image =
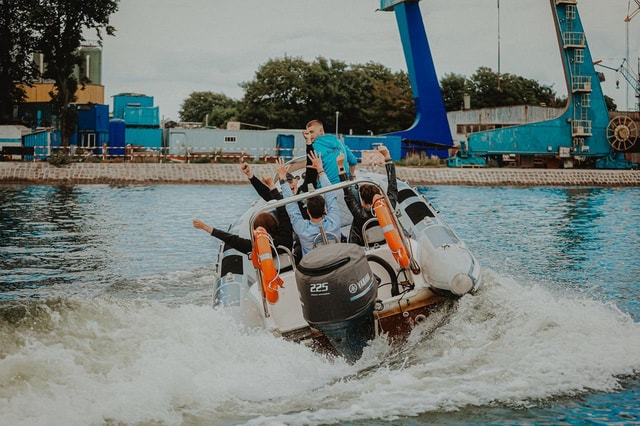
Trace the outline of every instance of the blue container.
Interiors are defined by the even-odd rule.
[[[153,107],[154,99],[153,97],[147,96],[142,94],[125,93],[116,95],[114,97],[114,101],[113,118],[118,118],[125,119],[125,109],[127,106],[132,107]]]
[[[345,135],[344,138],[345,143],[353,152],[356,158],[361,159],[362,154],[361,150],[371,150],[376,149],[376,146],[382,144],[388,148],[391,158],[396,161],[402,159],[401,141],[401,137],[397,136],[378,136],[356,135]]]
[[[159,115],[159,107],[138,107],[126,106],[124,110],[124,119],[128,126],[151,126],[158,127],[160,122]]]
[[[277,153],[278,156],[284,156],[285,161],[288,161],[292,159],[295,146],[295,135],[289,135],[279,134],[276,139],[276,143]]]
[[[78,130],[89,130],[97,132],[108,132],[109,126],[109,109],[108,105],[94,104],[83,104],[81,105],[77,105],[78,117]]]
[[[51,153],[49,148],[55,148],[60,146],[60,131],[48,131],[44,130],[25,135],[22,138],[23,146],[28,147],[34,147],[34,156],[28,155],[24,158],[29,161],[36,160],[46,160]]]
[[[126,144],[130,144],[134,146],[138,146],[146,148],[154,148],[160,152],[162,147],[162,137],[163,133],[161,128],[133,128],[127,127],[126,132],[126,139],[125,137]]]
[[[108,154],[111,156],[124,156],[125,152],[126,138],[125,140],[126,132],[126,127],[124,119],[112,119],[109,123]]]

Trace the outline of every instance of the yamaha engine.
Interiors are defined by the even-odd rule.
[[[353,362],[361,357],[364,346],[375,337],[373,310],[377,295],[378,282],[370,268],[362,248],[355,244],[336,244],[322,245],[308,253],[300,262],[296,270],[296,280],[301,300],[304,318],[310,326],[323,332],[337,351],[347,360]]]

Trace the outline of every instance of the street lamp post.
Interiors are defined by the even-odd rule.
[[[336,111],[336,128],[335,132],[336,136],[338,136],[339,116],[340,112],[338,111]]]

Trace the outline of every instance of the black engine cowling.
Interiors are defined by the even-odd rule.
[[[370,268],[362,248],[356,245],[339,243],[320,246],[309,253],[301,260],[296,271],[296,279],[303,310],[303,315],[309,325],[322,331],[338,352],[348,359],[354,361],[361,356],[364,346],[376,336],[373,318],[373,309],[377,296],[377,281]]]

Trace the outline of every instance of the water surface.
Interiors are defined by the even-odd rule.
[[[332,424],[352,425],[461,423],[526,424],[639,423],[640,403],[640,280],[640,188],[503,188],[438,186],[421,188],[482,263],[484,284],[476,296],[464,296],[451,312],[440,312],[416,330],[403,348],[391,347],[382,339],[375,340],[355,366],[321,356],[302,346],[278,339],[263,331],[241,329],[210,304],[217,240],[191,226],[193,216],[222,228],[245,211],[255,198],[250,186],[130,186],[82,185],[65,187],[0,185],[0,424],[27,425],[137,424],[141,425]]]

